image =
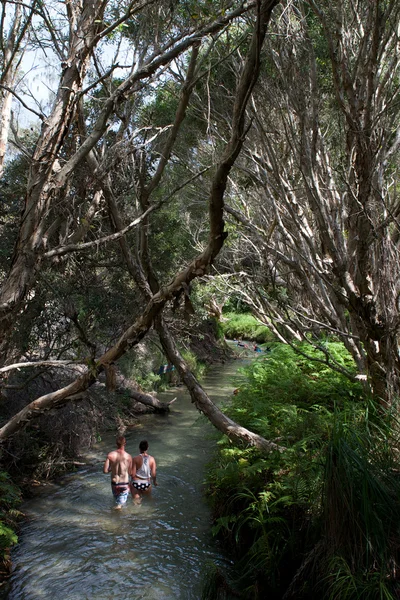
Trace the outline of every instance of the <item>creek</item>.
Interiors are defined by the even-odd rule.
[[[88,464],[77,472],[62,477],[58,482],[43,486],[34,498],[24,503],[22,510],[28,517],[21,530],[18,545],[12,553],[13,570],[7,600],[109,600],[113,599],[156,600],[197,600],[201,599],[202,579],[208,564],[227,565],[227,559],[212,536],[210,511],[202,494],[206,465],[211,460],[217,437],[214,428],[193,407],[186,389],[180,388],[157,395],[166,402],[177,396],[167,415],[146,415],[140,418],[140,423],[126,433],[128,453],[137,454],[139,441],[146,438],[149,443],[149,453],[156,457],[158,487],[154,488],[151,498],[145,498],[140,506],[134,505],[130,496],[127,506],[119,511],[114,510],[109,476],[101,473],[106,454],[115,447],[115,434],[108,433],[87,456]],[[241,379],[236,370],[248,360],[238,360],[212,368],[202,382],[213,401],[219,404],[227,399]]]

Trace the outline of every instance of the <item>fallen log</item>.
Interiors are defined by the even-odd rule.
[[[148,406],[152,407],[155,411],[161,413],[168,412],[170,406],[176,399],[176,398],[166,403],[159,400],[153,395],[125,388],[119,388],[115,391],[129,397],[136,401]]]

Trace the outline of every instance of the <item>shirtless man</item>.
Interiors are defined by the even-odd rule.
[[[154,457],[150,456],[147,452],[149,446],[147,440],[142,440],[139,445],[140,454],[132,458],[131,479],[131,491],[133,498],[136,503],[140,502],[142,494],[149,494],[151,490],[151,479],[155,487],[158,485],[156,479],[156,462]]]
[[[130,454],[125,451],[126,439],[122,436],[118,436],[116,439],[117,450],[112,451],[108,454],[104,464],[103,471],[106,474],[111,472],[111,484],[112,490],[116,503],[116,509],[121,509],[124,504],[125,506],[129,492],[129,474],[132,469],[132,458]]]

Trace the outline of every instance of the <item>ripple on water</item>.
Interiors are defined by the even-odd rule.
[[[13,553],[14,568],[8,600],[126,600],[200,600],[201,573],[208,561],[223,565],[225,559],[211,538],[209,511],[201,495],[205,466],[210,457],[214,442],[209,434],[213,429],[203,421],[201,425],[189,399],[181,390],[174,409],[167,417],[151,416],[144,418],[139,430],[134,430],[127,435],[128,451],[136,453],[139,439],[149,439],[151,453],[157,458],[159,486],[154,490],[152,498],[146,498],[139,507],[131,502],[121,511],[114,511],[109,478],[102,473],[102,464],[106,454],[114,444],[113,436],[106,437],[96,450],[91,451],[91,466],[64,478],[57,485],[49,486],[37,497],[24,505],[23,509],[32,519],[23,525],[18,546]],[[223,383],[222,388],[230,389],[238,385],[232,379],[232,367],[225,372],[229,383]]]

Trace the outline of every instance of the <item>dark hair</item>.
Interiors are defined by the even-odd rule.
[[[146,452],[149,446],[148,442],[146,440],[142,440],[139,444],[139,448],[141,452]]]
[[[121,448],[126,445],[126,440],[124,436],[120,435],[118,437],[117,435],[116,442],[117,448]]]

